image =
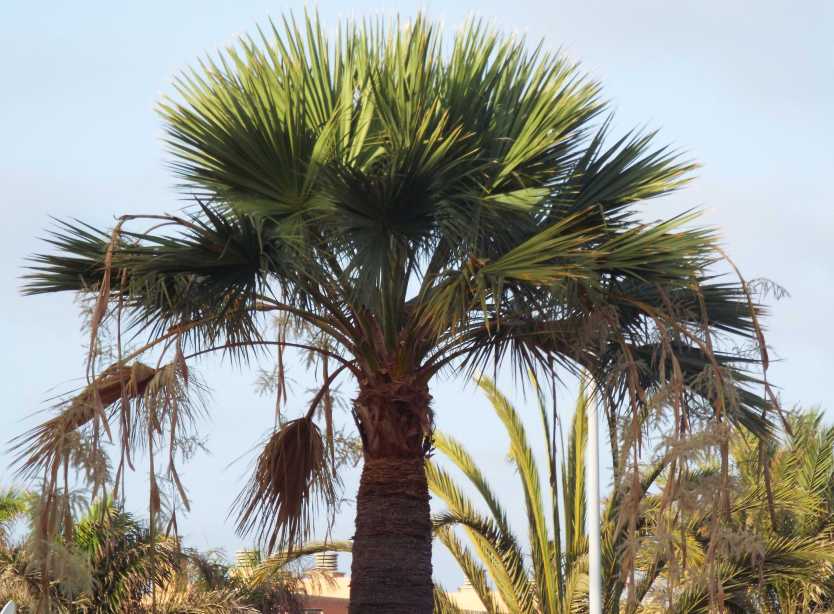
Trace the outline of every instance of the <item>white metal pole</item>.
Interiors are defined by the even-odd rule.
[[[587,453],[588,461],[588,473],[586,482],[587,518],[587,525],[589,544],[589,614],[602,614],[601,565],[600,525],[599,454],[599,448],[598,407],[594,404],[590,409],[589,416]]]

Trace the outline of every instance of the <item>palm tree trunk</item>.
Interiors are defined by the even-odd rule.
[[[358,493],[351,579],[350,614],[387,614],[392,613],[433,614],[433,594],[431,554],[432,536],[428,490],[424,462],[431,445],[432,414],[427,386],[423,383],[384,376],[360,386],[360,393],[354,404],[354,414],[363,441],[364,464]]]
[[[350,608],[350,614],[367,614],[405,612],[419,614],[431,614],[433,609],[431,548],[432,536],[429,507],[429,498],[423,459],[366,459],[363,469],[357,500],[356,531],[354,536]]]

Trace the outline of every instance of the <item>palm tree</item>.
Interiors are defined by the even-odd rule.
[[[433,462],[426,465],[430,491],[447,505],[448,510],[435,517],[435,534],[456,560],[489,613],[512,612],[522,614],[568,614],[587,602],[587,537],[585,528],[584,453],[587,436],[586,396],[580,394],[569,439],[569,448],[559,483],[559,461],[550,436],[552,427],[544,406],[540,404],[546,443],[547,485],[542,484],[541,476],[520,415],[489,379],[480,378],[478,383],[486,393],[509,436],[509,458],[519,475],[528,524],[529,545],[523,546],[510,527],[506,511],[499,497],[473,459],[460,442],[442,433],[435,434],[436,448],[465,476],[486,504],[488,511],[485,515],[459,487],[450,473]],[[475,552],[462,543],[454,528],[462,527]]]
[[[263,559],[258,551],[249,551],[250,556],[231,565],[227,565],[214,556],[193,551],[186,552],[183,563],[165,586],[154,595],[154,604],[147,595],[142,605],[155,614],[205,614],[218,613],[247,614],[251,613],[272,614],[294,614],[303,612],[304,577],[325,583],[333,580],[323,572],[312,570],[302,576],[296,565],[303,559],[320,552],[335,551],[350,551],[350,542],[335,541],[326,543],[309,543],[289,551],[279,552]]]
[[[191,550],[182,550],[176,540],[162,536],[152,536],[149,530],[109,500],[94,503],[82,517],[73,523],[70,541],[54,544],[51,555],[59,560],[52,567],[54,576],[48,580],[48,593],[42,591],[41,569],[36,560],[38,552],[33,544],[0,548],[0,600],[14,599],[23,612],[36,612],[48,605],[49,611],[95,614],[143,614],[148,611],[157,614],[282,614],[303,612],[304,588],[301,574],[293,567],[302,559],[318,552],[350,550],[350,542],[308,543],[289,552],[276,553],[264,559],[254,558],[243,565],[229,566],[210,556]],[[2,498],[3,510],[10,508],[4,504],[12,499],[26,503],[25,514],[34,499],[11,490]],[[319,572],[317,580],[327,582],[328,578]]]
[[[708,545],[705,536],[713,517],[703,500],[696,500],[694,510],[678,504],[677,511],[688,516],[687,556],[690,562],[689,570],[674,584],[664,577],[667,588],[654,611],[692,614],[709,612],[718,592],[728,611],[758,614],[827,614],[834,611],[834,428],[822,425],[822,414],[814,411],[801,411],[791,416],[782,442],[773,442],[761,449],[747,437],[737,434],[732,445],[735,498],[732,509],[732,528],[736,536],[719,554],[713,570],[706,564]],[[688,488],[697,492],[699,483],[711,483],[717,471],[714,460],[707,459],[688,476]],[[773,489],[769,498],[763,484],[763,467],[766,463]],[[677,548],[678,566],[684,554]],[[675,596],[668,600],[670,590]]]
[[[56,583],[47,582],[44,588],[41,567],[32,555],[31,546],[22,539],[16,543],[9,540],[9,528],[16,522],[30,519],[38,502],[36,496],[31,493],[14,488],[6,488],[0,495],[0,603],[4,604],[12,600],[24,614],[35,610],[39,602],[50,601],[56,604],[63,603],[62,598],[57,589]]]
[[[9,547],[8,537],[8,533],[11,526],[14,522],[26,515],[29,510],[31,502],[31,498],[28,493],[14,488],[7,488],[4,490],[0,490],[0,549],[5,549]]]
[[[708,562],[709,536],[715,508],[706,500],[714,494],[719,469],[713,457],[703,457],[701,466],[689,471],[676,501],[669,511],[661,510],[661,494],[650,487],[667,482],[668,458],[643,472],[639,582],[634,597],[625,601],[620,560],[626,535],[620,528],[625,494],[617,486],[606,501],[603,526],[604,612],[706,614],[713,611],[718,594],[726,611],[753,614],[834,613],[834,427],[824,427],[819,412],[804,412],[792,415],[782,444],[772,442],[765,450],[772,480],[772,515],[762,477],[760,450],[751,436],[735,435],[732,447],[734,496],[731,522],[725,525],[726,542],[711,568]],[[544,437],[549,488],[544,487],[520,414],[487,377],[478,379],[509,436],[509,458],[519,474],[531,542],[525,548],[509,526],[505,508],[475,461],[460,442],[442,433],[435,433],[436,448],[462,473],[487,506],[485,515],[441,465],[428,463],[427,472],[431,492],[446,504],[447,510],[435,516],[435,533],[460,566],[488,612],[566,613],[587,611],[587,553],[584,449],[586,444],[588,402],[581,385],[561,472],[552,437]],[[674,538],[671,556],[666,548],[660,547],[659,514],[684,514],[686,543]],[[539,408],[544,433],[553,433],[553,424],[539,395]],[[472,549],[461,541],[454,528],[462,528]],[[673,581],[670,568],[676,568],[678,575]],[[695,501],[683,501],[699,492]]]
[[[46,555],[51,560],[50,575],[44,579],[44,567],[38,557],[44,556],[34,532],[27,543],[4,550],[0,555],[0,593],[8,593],[27,611],[81,612],[91,614],[113,614],[125,612],[139,603],[145,595],[164,585],[176,571],[180,560],[179,547],[175,540],[154,535],[131,515],[123,511],[109,499],[94,503],[82,517],[71,522],[71,527],[63,538],[57,538],[48,545]]]
[[[156,614],[211,614],[215,613],[246,614],[254,614],[256,610],[251,608],[238,586],[234,585],[229,574],[230,567],[217,558],[213,552],[203,553],[184,549],[180,564],[164,585],[152,595],[145,595],[141,605],[147,611]]]
[[[304,612],[304,596],[308,589],[333,582],[333,577],[328,572],[315,569],[302,570],[298,564],[306,557],[325,552],[349,552],[353,549],[350,541],[329,541],[327,542],[311,542],[287,551],[280,552],[264,557],[257,551],[252,551],[249,559],[234,566],[234,578],[240,586],[249,604],[265,614],[282,614],[286,612]]]
[[[156,587],[163,587],[176,572],[180,562],[179,545],[175,539],[157,535],[110,500],[102,500],[91,505],[89,511],[73,526],[72,549],[88,563],[91,574],[90,590],[77,597],[75,607],[92,614],[117,614],[122,612],[130,605],[137,604]]]
[[[311,503],[333,501],[328,391],[340,375],[352,376],[358,388],[352,411],[363,445],[364,462],[357,500],[351,591],[351,612],[409,611],[427,614],[432,610],[431,527],[424,462],[433,442],[432,378],[443,369],[468,371],[504,361],[550,374],[555,366],[587,369],[608,393],[609,428],[643,402],[645,390],[676,381],[675,393],[707,397],[719,418],[767,432],[764,401],[743,388],[747,376],[733,367],[734,356],[720,352],[720,336],[753,335],[755,312],[742,285],[716,281],[706,269],[718,257],[712,231],[690,228],[693,213],[653,223],[639,222],[636,204],[682,187],[694,165],[653,142],[653,134],[630,133],[610,144],[599,85],[585,78],[574,63],[473,22],[456,34],[450,49],[443,49],[441,29],[420,16],[412,22],[345,24],[331,41],[316,18],[289,20],[177,79],[177,96],[160,104],[175,172],[197,204],[183,215],[125,215],[108,231],[64,221],[50,240],[58,253],[36,256],[27,292],[88,291],[99,297],[92,314],[93,338],[107,315],[148,340],[97,376],[65,409],[65,418],[21,442],[21,457],[30,473],[58,479],[63,433],[80,428],[101,428],[112,419],[126,448],[144,433],[149,440],[180,425],[171,395],[163,395],[152,428],[139,427],[126,400],[142,401],[158,371],[136,361],[153,350],[167,355],[169,380],[186,381],[187,367],[197,356],[218,350],[244,362],[265,346],[304,348],[320,357],[321,387],[300,419],[284,421],[263,449],[249,490],[241,494],[239,530],[259,534],[268,549],[299,542],[309,534]],[[278,312],[286,323],[276,340],[267,338],[261,315]],[[313,418],[322,408],[326,425],[324,436]]]
[[[475,461],[460,442],[442,433],[435,434],[436,448],[462,473],[487,506],[486,514],[465,494],[450,473],[437,464],[429,462],[427,472],[431,492],[446,504],[447,510],[434,518],[435,534],[456,560],[489,613],[567,614],[588,611],[588,540],[586,531],[585,458],[589,404],[585,381],[581,382],[566,450],[560,461],[556,445],[556,417],[549,415],[540,390],[535,383],[544,437],[547,480],[544,484],[520,414],[489,378],[481,377],[478,382],[505,428],[509,439],[509,460],[518,472],[528,524],[529,544],[524,546],[509,527],[507,512]],[[625,484],[618,484],[606,502],[602,528],[605,612],[631,612],[628,605],[622,611],[620,603],[624,590],[621,560],[626,534],[621,528]],[[644,498],[660,473],[657,467],[644,471],[640,496]],[[463,529],[471,544],[472,550],[463,544],[455,531],[455,527]]]

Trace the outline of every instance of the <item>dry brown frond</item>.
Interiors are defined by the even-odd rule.
[[[272,435],[258,458],[254,474],[237,499],[235,506],[238,510],[237,530],[241,534],[256,533],[268,553],[273,552],[276,546],[291,549],[302,542],[309,535],[314,514],[321,501],[331,508],[335,501],[335,476],[331,471],[322,434],[309,416],[286,423]]]
[[[137,361],[132,365],[114,365],[108,368],[78,394],[61,405],[60,413],[14,440],[13,449],[17,454],[15,461],[22,476],[30,478],[42,475],[61,454],[65,449],[68,437],[78,429],[90,422],[96,415],[97,407],[109,408],[124,398],[134,399],[142,396],[157,370]]]

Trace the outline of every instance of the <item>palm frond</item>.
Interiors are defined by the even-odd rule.
[[[435,583],[434,590],[434,614],[463,614],[464,611],[457,606],[453,600],[449,597],[448,593]]]
[[[503,507],[498,496],[492,489],[475,461],[458,440],[437,430],[434,436],[433,442],[437,451],[441,453],[463,473],[475,487],[489,508],[492,520],[505,539],[513,540],[514,538],[510,529],[506,512]],[[517,543],[513,547],[518,548]]]
[[[335,497],[334,482],[336,477],[331,473],[324,442],[317,426],[307,417],[286,422],[272,435],[258,458],[253,476],[238,497],[235,504],[238,510],[237,530],[242,534],[254,532],[268,553],[280,546],[292,550],[308,537],[311,527],[312,516],[318,504],[333,505]]]
[[[106,420],[116,411],[116,406],[123,398],[129,401],[141,398],[153,378],[157,374],[157,370],[139,362],[129,365],[115,365],[102,372],[94,381],[65,403],[59,406],[59,413],[27,434],[17,438],[13,444],[13,450],[18,453],[15,462],[23,476],[31,478],[44,476],[55,462],[59,462],[66,449],[67,437],[94,419],[101,412],[107,411]]]
[[[510,442],[510,458],[517,469],[521,478],[528,521],[528,529],[530,536],[530,554],[539,603],[546,603],[548,608],[555,609],[559,599],[558,579],[549,571],[550,563],[554,558],[552,542],[544,509],[543,491],[541,487],[539,471],[532,450],[529,445],[521,417],[509,401],[497,388],[491,380],[481,376],[478,382],[507,430]]]
[[[475,592],[489,614],[496,614],[501,611],[490,588],[487,569],[489,569],[491,577],[495,577],[495,566],[488,563],[486,569],[474,558],[469,550],[456,536],[451,525],[443,525],[435,528],[435,535],[447,549],[460,567]],[[514,598],[510,603],[517,602]]]
[[[586,511],[585,484],[585,456],[587,445],[588,411],[596,411],[588,408],[588,400],[585,381],[581,379],[579,388],[568,446],[566,462],[563,471],[563,502],[565,518],[566,567],[571,568],[574,561],[587,552],[587,537],[585,529]]]
[[[302,559],[319,553],[332,552],[352,552],[352,541],[329,541],[327,542],[309,542],[295,548],[278,552],[260,561],[251,572],[250,581],[256,584],[264,582],[275,576],[287,573],[288,566]]]
[[[513,536],[502,533],[491,519],[477,512],[471,501],[465,496],[448,473],[432,463],[427,463],[426,468],[427,479],[430,491],[447,505],[449,511],[434,518],[435,531],[442,531],[443,527],[462,526],[469,537],[480,561],[487,567],[499,593],[506,604],[515,611],[528,612],[535,601],[534,588],[529,580],[522,552]]]
[[[7,544],[8,536],[8,531],[12,523],[26,514],[30,509],[32,502],[31,495],[26,492],[15,488],[10,487],[5,489],[0,490],[0,549],[4,548]]]
[[[743,603],[751,588],[772,583],[801,580],[811,586],[817,583],[826,581],[825,574],[820,575],[822,568],[832,563],[832,553],[829,542],[816,537],[808,538],[774,537],[764,545],[763,553],[755,560],[752,554],[742,554],[718,565],[715,578],[726,603]],[[705,576],[692,587],[685,590],[675,601],[672,611],[676,614],[707,613],[712,606],[714,593],[710,589],[710,576]]]

